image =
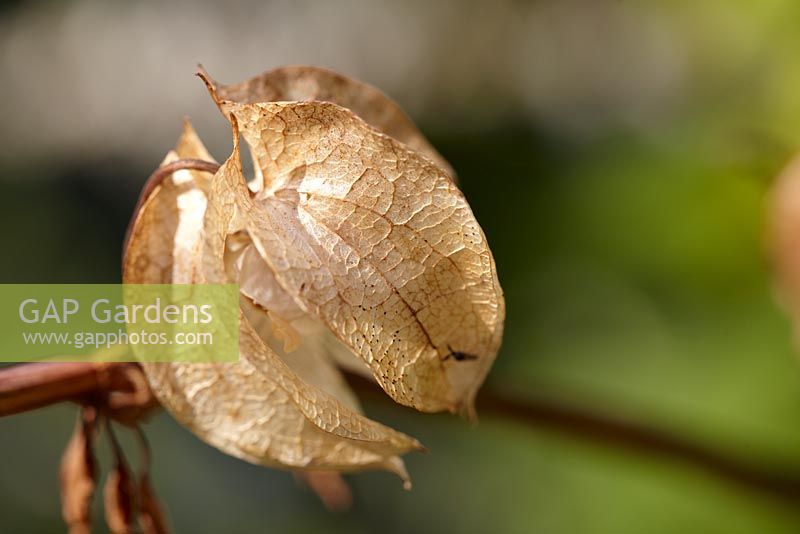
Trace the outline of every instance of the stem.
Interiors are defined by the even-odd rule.
[[[548,430],[609,447],[681,462],[746,489],[757,491],[790,503],[795,506],[800,502],[800,472],[794,469],[759,464],[755,459],[748,460],[736,457],[659,429],[578,408],[566,406],[542,399],[521,399],[508,396],[488,388],[483,388],[478,396],[477,407],[478,412],[522,424],[531,428]],[[374,384],[361,376],[347,375],[348,383],[360,393],[366,393],[377,399],[389,398]]]
[[[800,474],[796,470],[776,468],[737,458],[658,429],[575,408],[567,407],[543,400],[520,400],[489,390],[484,390],[479,397],[478,407],[481,412],[514,421],[536,429],[545,429],[615,448],[680,461],[736,485],[797,505],[800,501]],[[133,386],[127,376],[133,363],[37,363],[0,368],[0,417],[32,410],[63,401],[87,399],[117,391],[130,391]],[[353,388],[376,399],[389,399],[375,384],[361,377],[347,375],[348,381]]]
[[[776,468],[737,458],[658,429],[595,414],[541,400],[525,402],[499,395],[495,392],[488,391],[479,398],[479,407],[483,412],[524,423],[531,427],[548,429],[618,448],[679,461],[745,488],[759,491],[787,501],[796,505],[800,500],[800,473],[796,469]]]
[[[0,417],[21,413],[63,401],[78,400],[86,400],[103,392],[114,391],[130,391],[130,384],[125,371],[127,367],[137,365],[128,363],[91,363],[60,363],[34,363],[7,367],[0,369]]]

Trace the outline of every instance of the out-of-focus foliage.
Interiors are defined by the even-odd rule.
[[[487,384],[524,396],[543,397],[655,424],[729,452],[800,469],[800,361],[793,353],[788,323],[775,304],[763,236],[764,194],[777,171],[800,146],[800,4],[794,1],[570,2],[447,3],[349,4],[334,8],[308,3],[264,7],[245,28],[285,24],[289,29],[232,39],[210,35],[175,49],[158,40],[126,41],[137,25],[123,27],[120,15],[134,8],[108,2],[22,4],[2,12],[0,24],[15,40],[13,49],[0,48],[0,65],[60,66],[39,49],[23,47],[30,32],[73,36],[88,19],[108,22],[100,35],[82,27],[97,69],[74,72],[75,79],[50,79],[80,96],[79,85],[100,96],[131,78],[122,59],[114,56],[115,74],[100,51],[126,42],[127,61],[163,72],[165,98],[186,91],[194,61],[201,60],[226,79],[286,62],[319,63],[379,84],[410,110],[435,147],[453,164],[468,199],[492,246],[508,304],[505,343]],[[683,464],[639,456],[484,417],[476,429],[446,417],[415,414],[407,410],[367,405],[366,414],[420,438],[432,452],[407,458],[415,489],[407,494],[388,476],[373,473],[351,478],[356,504],[348,514],[331,516],[286,474],[260,469],[221,455],[161,414],[150,425],[156,485],[177,532],[262,531],[422,532],[675,533],[793,533],[800,522],[799,511],[721,482]],[[134,82],[131,99],[142,98],[129,115],[142,142],[124,150],[110,125],[115,110],[98,100],[94,109],[80,109],[86,124],[71,124],[71,111],[61,110],[41,146],[31,132],[49,127],[41,122],[16,130],[13,121],[2,122],[0,139],[18,139],[19,159],[4,153],[0,176],[0,225],[6,254],[0,265],[1,282],[116,281],[121,238],[138,186],[162,156],[146,147],[175,137],[177,129],[143,129],[143,124],[161,125],[161,118]],[[56,473],[60,452],[74,424],[74,409],[61,407],[0,421],[0,531],[50,532],[61,530]],[[26,87],[18,76],[10,106],[25,109],[24,95],[38,103],[51,94],[55,110],[72,105],[49,86]],[[444,36],[409,39],[415,27],[451,14]],[[237,46],[239,64],[217,66],[204,57],[211,49]],[[219,8],[198,3],[190,17],[216,25]],[[151,22],[153,9],[146,1],[129,20]],[[200,129],[221,119],[213,114],[201,117],[186,103]],[[71,15],[58,34],[41,21]],[[302,32],[303,42],[292,47],[300,23],[323,30]],[[481,40],[503,34],[494,50]],[[171,31],[192,35],[172,20]],[[492,102],[474,114],[475,103]]]

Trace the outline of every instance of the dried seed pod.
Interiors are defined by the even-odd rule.
[[[108,528],[113,534],[129,534],[134,532],[136,490],[128,467],[125,460],[120,446],[111,427],[111,423],[107,421],[107,429],[112,445],[112,450],[114,454],[114,466],[107,476],[104,488],[105,517]]]
[[[450,410],[472,415],[475,395],[495,359],[502,336],[505,307],[493,260],[484,236],[446,163],[394,103],[371,87],[317,68],[283,68],[234,86],[220,86],[201,72],[217,105],[232,123],[234,151],[215,175],[178,170],[150,193],[135,216],[124,261],[125,283],[240,283],[243,298],[239,364],[142,364],[154,394],[175,417],[204,440],[230,454],[258,464],[305,470],[352,471],[384,467],[408,481],[400,454],[422,447],[416,440],[365,418],[337,366],[370,374],[395,401],[426,411]],[[181,139],[166,161],[207,153],[188,123]],[[256,163],[256,178],[248,185],[242,173],[238,125]]]
[[[81,409],[75,428],[62,457],[60,467],[60,477],[62,508],[62,516],[69,529],[70,534],[82,534],[91,532],[91,506],[96,485],[97,471],[97,462],[94,455],[94,442],[96,434],[96,423],[97,413],[93,407],[88,406]]]

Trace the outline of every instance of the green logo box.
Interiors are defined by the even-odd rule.
[[[231,284],[160,285],[88,284],[0,284],[0,362],[86,361],[145,362],[237,362],[239,357],[239,287]]]

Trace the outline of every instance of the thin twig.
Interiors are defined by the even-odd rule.
[[[614,448],[679,461],[741,487],[772,496],[796,506],[800,501],[800,473],[795,469],[783,469],[736,457],[659,429],[579,408],[566,406],[543,399],[521,399],[512,397],[485,387],[479,394],[477,406],[478,413],[509,420],[537,429],[544,429]],[[388,399],[372,382],[359,376],[347,375],[348,383],[361,394],[372,394],[373,399]]]
[[[479,395],[478,408],[480,413],[514,421],[536,429],[545,429],[616,448],[682,462],[736,485],[797,505],[800,501],[800,473],[792,469],[781,469],[774,466],[759,465],[756,461],[737,458],[658,429],[600,414],[569,407],[543,400],[520,400],[486,389]],[[119,387],[129,392],[132,385],[125,377],[133,363],[39,363],[21,365],[0,369],[0,417],[31,410],[62,401],[86,400],[109,394]],[[362,378],[348,374],[348,381],[353,388],[377,400],[388,399],[374,383]]]
[[[796,505],[800,502],[800,473],[795,469],[778,469],[772,466],[758,465],[753,461],[735,457],[658,429],[568,407],[543,400],[522,401],[488,391],[479,398],[479,408],[481,412],[525,423],[532,427],[548,429],[604,444],[616,448],[680,461],[742,487],[760,491]]]

